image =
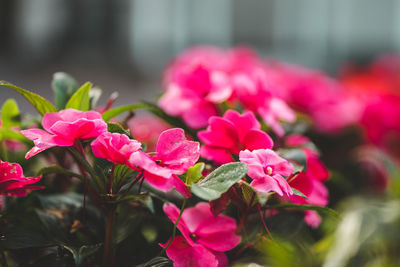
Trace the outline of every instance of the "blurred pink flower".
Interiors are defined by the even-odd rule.
[[[131,154],[141,149],[141,143],[135,140],[130,139],[127,135],[123,134],[116,133],[104,132],[95,139],[91,144],[92,150],[94,155],[99,158],[103,158],[115,163],[121,164],[125,164],[128,160]]]
[[[41,176],[35,177],[24,177],[22,168],[19,164],[6,162],[0,160],[0,195],[7,196],[26,196],[29,191],[45,188],[41,186],[30,186],[30,185],[38,182],[41,180]]]
[[[223,252],[230,250],[237,246],[241,242],[241,237],[235,234],[237,226],[235,220],[227,216],[222,215],[214,216],[211,212],[209,204],[204,202],[200,202],[194,207],[185,209],[177,226],[182,235],[175,238],[167,249],[166,252],[168,256],[174,263],[174,267],[184,267],[188,266],[199,267],[217,267],[228,266],[228,261],[226,256]],[[165,204],[163,210],[174,224],[179,216],[180,211],[174,204]],[[167,244],[160,244],[163,248]]]
[[[307,169],[299,174],[292,180],[289,183],[291,187],[296,189],[307,196],[308,200],[300,196],[292,195],[289,199],[290,201],[297,204],[308,204],[320,206],[326,206],[328,203],[329,194],[327,189],[323,183],[325,181],[329,178],[329,172],[319,158],[318,153],[309,147],[306,147],[310,140],[304,136],[298,135],[290,135],[286,140],[286,144],[290,146],[300,147],[304,151],[306,158]],[[321,220],[320,216],[314,211],[305,211],[305,220],[307,224],[315,228],[320,224]]]
[[[143,175],[149,184],[163,191],[169,191],[174,187],[186,197],[190,196],[190,192],[182,180],[177,175],[183,174],[187,169],[195,164],[199,158],[200,143],[186,140],[183,129],[175,128],[162,132],[159,138],[156,149],[156,156],[151,156],[139,151],[132,154],[129,159],[129,165],[133,168],[137,167],[143,170]]]
[[[230,97],[232,90],[229,84],[228,76],[224,73],[208,67],[197,62],[181,66],[172,73],[167,85],[167,92],[160,98],[159,105],[166,113],[176,116],[181,116],[188,125],[193,128],[200,128],[206,126],[209,117],[213,115],[217,115],[217,111],[215,104],[221,103]]]
[[[155,151],[158,138],[161,133],[171,127],[163,121],[157,117],[151,114],[143,113],[136,114],[133,118],[128,121],[129,128],[132,136],[137,140],[146,145],[146,151]]]
[[[267,193],[272,191],[276,193],[281,196],[285,195],[289,197],[294,193],[286,180],[283,176],[289,176],[292,174],[294,167],[286,160],[282,158],[275,152],[269,149],[258,149],[253,151],[245,150],[240,152],[239,157],[240,161],[246,163],[248,166],[248,170],[247,174],[254,180],[250,184],[258,191]]]
[[[81,139],[88,139],[95,138],[107,130],[107,125],[102,118],[100,113],[93,111],[89,111],[85,112],[72,109],[68,109],[53,113],[46,113],[42,120],[42,126],[46,131],[39,129],[31,129],[20,131],[24,136],[33,141],[35,145],[26,155],[27,159],[45,150],[55,146],[73,146],[76,140]]]
[[[273,148],[273,142],[268,134],[260,130],[261,126],[252,112],[247,112],[242,115],[233,110],[229,110],[221,117],[214,116],[209,119],[209,125],[206,130],[200,131],[198,134],[199,139],[206,144],[201,149],[201,155],[206,158],[213,160],[218,164],[228,163],[233,161],[231,154],[238,154],[242,150],[247,149],[251,150],[265,148]]]

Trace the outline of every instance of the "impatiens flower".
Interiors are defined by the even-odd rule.
[[[15,163],[4,162],[0,160],[0,195],[7,196],[26,196],[28,192],[33,190],[42,189],[42,186],[32,186],[30,185],[36,183],[41,180],[41,176],[35,177],[24,177],[22,168],[19,164]]]
[[[128,164],[133,168],[138,168],[143,170],[143,175],[149,184],[163,191],[168,191],[175,187],[182,194],[187,197],[191,195],[183,181],[177,176],[182,174],[187,171],[187,169],[195,164],[199,158],[200,143],[186,140],[183,129],[175,128],[162,132],[157,143],[155,156],[151,156],[140,151],[134,153],[130,156]]]
[[[129,139],[128,135],[116,133],[104,132],[95,139],[91,144],[92,150],[94,155],[99,158],[103,158],[115,163],[121,164],[125,164],[128,160],[131,154],[141,149],[141,143],[135,140]]]
[[[230,250],[237,246],[241,242],[241,237],[235,234],[237,226],[235,220],[227,216],[222,215],[214,216],[211,212],[209,204],[204,202],[200,202],[194,207],[185,209],[177,226],[182,235],[175,238],[167,249],[166,252],[168,256],[174,263],[174,267],[184,267],[188,266],[195,267],[217,267],[228,266],[228,261],[226,256],[223,252]],[[174,204],[165,204],[163,210],[174,224],[179,216],[180,211]],[[168,242],[160,246],[165,247]]]
[[[240,152],[239,157],[240,161],[246,163],[248,166],[248,170],[247,174],[254,180],[250,184],[258,191],[267,193],[272,191],[281,196],[291,196],[293,192],[287,181],[283,176],[289,176],[292,174],[294,167],[286,160],[282,158],[275,152],[269,149],[258,149],[253,151],[245,150]]]
[[[45,130],[37,129],[22,130],[21,132],[24,136],[33,141],[35,145],[26,155],[27,159],[49,148],[57,146],[73,146],[76,140],[81,139],[88,139],[95,138],[107,130],[107,125],[98,112],[92,111],[85,112],[72,109],[68,109],[53,113],[46,113],[42,120],[42,125]]]
[[[237,112],[233,110],[228,110],[223,117],[218,117],[214,116],[209,119],[209,125],[207,129],[198,133],[199,139],[206,144],[201,149],[201,155],[206,158],[214,160],[218,165],[234,161],[231,154],[239,154],[240,151],[246,149],[251,150],[264,148],[269,149],[273,147],[273,142],[268,134],[260,130],[261,128],[260,124],[252,112],[247,112],[241,115]]]
[[[158,105],[165,110],[169,114],[176,116],[182,116],[185,122],[191,127],[196,128],[200,128],[207,125],[208,118],[213,115],[217,115],[217,111],[215,104],[223,102],[230,97],[232,90],[229,84],[228,78],[225,73],[218,71],[198,62],[192,62],[192,63],[180,66],[170,73],[170,78],[167,85],[167,91],[161,98]]]

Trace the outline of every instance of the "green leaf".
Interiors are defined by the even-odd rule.
[[[203,178],[202,173],[205,167],[205,164],[202,162],[200,162],[196,164],[188,169],[186,175],[186,184],[188,185],[192,185],[190,184],[195,183],[198,181],[202,178]]]
[[[57,112],[57,110],[53,105],[53,104],[41,96],[24,89],[18,87],[12,84],[5,81],[0,81],[0,86],[3,86],[8,87],[19,93],[25,97],[35,108],[42,116],[46,113],[53,112]]]
[[[19,227],[13,226],[2,228],[1,233],[2,237],[0,240],[0,248],[7,249],[19,249],[36,247],[40,247],[49,244],[48,240],[44,236],[37,232],[35,232]]]
[[[14,140],[29,143],[30,145],[31,141],[27,141],[30,139],[28,139],[19,132],[16,132],[10,129],[6,128],[0,128],[0,139]]]
[[[21,122],[19,109],[17,103],[14,99],[8,99],[3,105],[1,111],[1,118],[2,124],[4,128],[9,128],[15,126],[20,126]]]
[[[78,83],[76,81],[73,77],[66,73],[62,72],[58,72],[53,75],[52,88],[54,92],[55,98],[55,103],[57,108],[60,109],[64,109],[66,105],[67,102],[70,98],[76,91],[79,87]]]
[[[294,188],[292,188],[293,194],[304,198],[307,199],[308,199],[308,197],[298,190]]]
[[[243,195],[247,204],[247,205],[252,206],[259,202],[259,199],[256,191],[251,185],[244,181],[243,180],[240,184],[240,187]],[[253,199],[252,203],[250,205],[250,201]]]
[[[107,122],[107,130],[112,133],[115,133],[124,134],[128,136],[130,136],[130,132],[129,131],[124,129],[121,124],[117,123],[115,123]]]
[[[43,168],[38,171],[38,175],[43,174],[45,175],[55,173],[63,174],[72,177],[76,177],[82,180],[83,180],[83,176],[79,174],[73,172],[63,168],[61,166],[57,165],[51,165],[53,166],[45,167]]]
[[[134,104],[136,105],[131,105],[116,107],[108,110],[102,114],[102,116],[103,120],[107,121],[125,112],[138,109],[142,109],[146,107],[145,106],[141,104]]]
[[[66,109],[70,108],[79,110],[84,111],[88,111],[90,107],[90,100],[89,93],[92,86],[91,82],[87,82],[79,88],[71,97],[68,101],[65,107]]]
[[[303,170],[306,171],[307,167],[307,164],[305,152],[302,149],[298,148],[295,148],[291,149],[279,149],[278,151],[279,155],[285,159],[299,164],[305,167],[304,168]]]
[[[101,243],[93,245],[85,245],[80,247],[79,250],[78,250],[73,247],[69,245],[63,245],[63,247],[69,251],[73,256],[75,262],[77,266],[78,266],[84,263],[84,259],[89,256],[95,253],[101,248],[103,244]]]
[[[312,210],[316,211],[320,213],[324,213],[330,215],[334,217],[339,218],[339,214],[334,210],[327,207],[318,206],[312,205],[302,205],[290,203],[280,203],[278,204],[268,205],[269,208],[274,208],[278,209],[282,208],[286,208],[304,211],[311,210]]]
[[[229,188],[246,175],[248,168],[246,163],[238,162],[230,163],[221,166],[209,174],[209,175],[199,182],[195,184],[192,184],[192,192],[199,197],[205,200],[214,200],[220,197],[224,193],[229,190]]]
[[[125,165],[116,165],[115,169],[114,167],[113,178],[113,188],[115,188],[117,192],[121,186],[136,172],[127,166]]]
[[[135,266],[137,267],[160,267],[171,266],[170,260],[168,258],[162,257],[158,256],[160,257],[156,257],[145,263],[138,265]]]

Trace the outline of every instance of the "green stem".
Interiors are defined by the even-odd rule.
[[[8,264],[6,258],[5,251],[3,250],[1,250],[1,265],[4,267],[8,267]]]
[[[166,251],[171,244],[175,237],[176,233],[177,226],[180,220],[182,215],[185,208],[186,202],[187,202],[187,198],[184,198],[184,200],[181,207],[180,213],[174,225],[172,236],[168,243],[164,248],[162,252],[163,254]]]
[[[0,143],[1,153],[2,157],[4,161],[8,161],[8,154],[5,142],[5,139],[1,139]]]
[[[112,197],[113,194],[113,184],[114,172],[116,164],[114,163],[113,162],[110,176],[110,179],[109,192]]]
[[[78,161],[78,165],[79,165],[83,166],[86,171],[89,172],[89,173],[96,183],[96,184],[100,189],[100,180],[98,176],[87,160],[73,147],[68,147],[67,149],[73,154],[74,158]]]

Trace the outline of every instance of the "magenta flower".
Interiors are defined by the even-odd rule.
[[[175,128],[162,132],[157,143],[155,156],[151,156],[140,151],[133,153],[132,154],[129,159],[129,165],[134,169],[137,167],[143,170],[143,175],[149,184],[163,191],[168,191],[175,187],[182,194],[187,197],[190,196],[190,192],[183,181],[177,176],[186,172],[188,168],[194,165],[199,158],[200,143],[186,140],[183,129]]]
[[[235,220],[227,216],[222,215],[214,216],[211,212],[209,204],[204,202],[200,202],[194,207],[185,209],[177,226],[182,235],[175,238],[166,251],[167,255],[174,263],[174,267],[182,267],[191,266],[195,267],[206,266],[212,267],[221,266],[228,266],[227,256],[222,252],[230,250],[237,246],[241,242],[241,237],[235,234],[237,226]],[[165,204],[163,210],[174,224],[179,216],[180,211],[174,204]],[[160,244],[163,248],[167,244]]]
[[[95,138],[107,130],[107,125],[102,118],[100,113],[93,111],[84,112],[72,109],[67,109],[54,113],[46,113],[43,118],[42,125],[46,131],[39,129],[31,129],[20,131],[24,136],[33,141],[35,145],[26,155],[27,159],[45,150],[55,146],[73,146],[76,140],[81,139],[88,139]]]
[[[114,163],[125,164],[128,160],[131,154],[141,149],[141,143],[135,140],[129,139],[129,137],[123,134],[104,132],[95,139],[91,144],[92,150],[94,155],[99,158],[103,158]]]
[[[273,147],[273,142],[268,134],[260,130],[261,126],[252,112],[247,112],[241,115],[237,112],[233,110],[228,110],[223,117],[211,117],[209,121],[209,125],[207,129],[198,133],[199,139],[206,144],[201,149],[201,155],[206,158],[213,160],[218,164],[228,163],[233,161],[231,154],[238,154],[242,150],[247,149],[251,150],[264,148],[269,149]]]
[[[272,191],[281,196],[285,195],[289,197],[293,194],[293,192],[287,181],[283,176],[290,176],[294,168],[288,161],[282,158],[275,152],[269,149],[259,149],[253,151],[245,150],[240,152],[239,156],[240,162],[245,162],[248,166],[248,170],[247,174],[254,180],[250,184],[258,191],[267,193]]]
[[[42,186],[32,186],[30,185],[36,183],[41,180],[41,176],[35,177],[24,177],[22,168],[19,164],[15,163],[4,162],[0,160],[0,195],[7,196],[26,196],[28,192],[33,190],[42,189]]]
[[[176,116],[181,116],[188,125],[193,128],[200,128],[206,126],[209,117],[217,114],[217,110],[215,104],[220,103],[228,99],[232,92],[232,90],[229,84],[227,75],[223,73],[196,62],[192,64],[183,65],[179,68],[175,69],[171,78],[167,85],[167,91],[161,98],[158,105],[169,114]]]

